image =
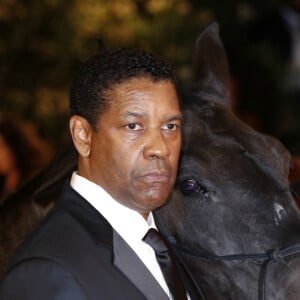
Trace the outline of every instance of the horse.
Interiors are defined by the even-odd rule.
[[[290,153],[279,141],[272,137],[255,131],[236,117],[229,108],[228,100],[230,72],[225,50],[219,36],[217,24],[212,24],[197,38],[195,54],[195,85],[183,99],[183,144],[176,185],[167,204],[156,211],[155,216],[161,231],[197,285],[202,291],[204,299],[228,299],[295,300],[300,298],[300,214],[291,192],[288,178],[291,158]]]
[[[290,190],[288,178],[291,157],[288,151],[278,140],[253,130],[234,115],[230,109],[228,99],[230,74],[226,52],[219,36],[218,24],[214,23],[206,28],[200,35],[196,42],[194,61],[195,74],[193,83],[183,88],[182,96],[183,124],[182,129],[183,137],[182,152],[179,164],[177,181],[168,201],[164,206],[153,213],[163,235],[199,292],[199,299],[255,299],[266,300],[285,299],[292,300],[300,298],[300,291],[297,284],[300,273],[298,254],[300,250],[300,223],[299,212]],[[18,246],[38,225],[56,201],[64,183],[76,167],[76,154],[73,148],[67,151],[38,176],[17,192],[0,207],[0,255],[1,275],[5,272],[9,260]]]

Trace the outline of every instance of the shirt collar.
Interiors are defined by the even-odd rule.
[[[104,217],[126,242],[130,244],[135,243],[141,240],[150,228],[154,228],[157,229],[152,213],[150,212],[147,222],[141,214],[123,205],[111,197],[103,188],[96,184],[81,176],[77,172],[73,172],[70,184],[74,190],[75,190],[93,206]]]

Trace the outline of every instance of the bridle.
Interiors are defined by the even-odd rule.
[[[179,258],[182,265],[183,265],[186,270],[187,268],[186,264],[182,260],[179,253],[183,253],[189,256],[193,256],[202,260],[215,261],[227,261],[258,260],[262,261],[262,264],[260,272],[260,276],[258,284],[258,300],[269,300],[269,290],[270,270],[273,265],[279,262],[283,261],[288,257],[296,254],[300,254],[300,242],[287,247],[279,249],[273,249],[269,250],[264,253],[260,254],[240,254],[224,255],[218,256],[199,253],[190,250],[184,247],[180,246],[175,242],[174,238],[170,236],[166,238],[168,242]]]
[[[188,275],[190,279],[197,288],[200,295],[203,300],[207,300],[199,285],[199,283],[195,282],[194,278],[185,262],[182,258],[182,253],[189,256],[202,260],[211,261],[243,261],[248,260],[261,261],[261,267],[260,274],[258,282],[258,300],[269,300],[269,295],[270,273],[271,267],[280,262],[284,262],[286,258],[296,254],[300,254],[300,242],[288,246],[283,248],[273,249],[268,250],[264,253],[254,254],[245,254],[217,255],[213,255],[197,252],[178,244],[176,240],[173,236],[169,235],[167,230],[158,213],[156,212],[154,213],[156,222],[171,249],[172,249],[178,260],[185,271]]]

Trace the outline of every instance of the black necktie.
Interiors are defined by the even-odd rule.
[[[167,246],[160,233],[156,230],[151,228],[147,233],[143,239],[143,240],[153,248],[155,252],[156,258],[159,264],[164,277],[172,295],[174,300],[180,300],[187,299],[185,289],[181,280],[176,266],[171,257]]]

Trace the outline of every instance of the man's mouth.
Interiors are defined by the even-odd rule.
[[[157,171],[152,171],[141,176],[140,178],[145,181],[152,182],[162,182],[160,183],[168,182],[170,177],[170,173],[168,171],[164,170],[159,170]]]

